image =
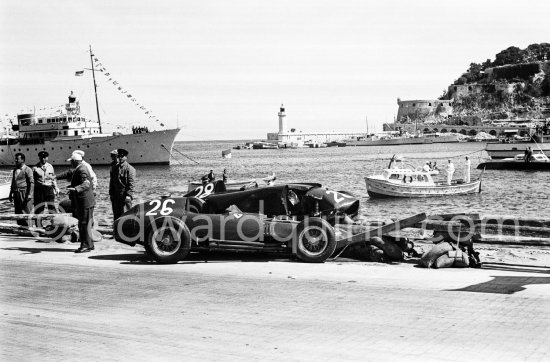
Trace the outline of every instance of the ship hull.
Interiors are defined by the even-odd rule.
[[[399,138],[389,139],[373,140],[355,141],[351,141],[347,142],[347,145],[352,146],[391,146],[400,145],[423,144],[429,144],[433,143],[432,139],[422,137],[418,137],[414,138]]]
[[[490,162],[485,162],[478,165],[476,169],[501,170],[529,171],[550,171],[550,162],[531,162],[527,163],[522,161],[488,161]]]
[[[24,144],[0,145],[0,166],[10,166],[14,164],[14,154],[23,153],[26,157],[26,164],[31,165],[38,163],[38,152],[45,150],[49,153],[48,162],[54,165],[66,165],[68,159],[73,151],[79,149],[85,152],[84,160],[93,165],[110,165],[111,161],[110,152],[115,149],[124,149],[128,151],[128,161],[134,165],[146,164],[163,165],[170,164],[171,151],[176,137],[180,130],[175,129],[143,133],[68,139],[52,140],[37,144]]]
[[[492,159],[512,158],[519,154],[524,153],[526,148],[530,147],[534,150],[542,149],[542,151],[546,153],[550,152],[550,143],[539,143],[538,145],[534,143],[524,142],[526,143],[487,143],[486,151]]]

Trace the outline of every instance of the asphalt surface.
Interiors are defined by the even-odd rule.
[[[550,268],[524,264],[486,264],[483,269],[456,269],[430,270],[419,268],[412,263],[390,265],[339,260],[323,264],[307,264],[288,260],[236,255],[196,256],[176,265],[161,265],[150,262],[141,249],[122,246],[108,239],[96,244],[96,251],[88,254],[73,254],[76,245],[39,242],[32,238],[0,237],[0,331],[1,361],[118,360],[362,360],[482,361],[522,360],[545,361],[550,360]]]

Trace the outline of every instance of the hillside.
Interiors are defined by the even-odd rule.
[[[525,50],[512,46],[496,54],[494,61],[488,59],[482,63],[471,63],[467,71],[456,80],[440,98],[442,100],[453,100],[454,116],[478,116],[482,119],[494,119],[527,118],[537,119],[550,118],[550,43],[530,44]]]

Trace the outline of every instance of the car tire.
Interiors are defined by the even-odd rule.
[[[296,244],[296,254],[299,259],[304,262],[315,263],[321,263],[325,261],[333,254],[337,246],[334,229],[326,220],[319,218],[308,218],[296,226],[295,240]]]
[[[162,264],[173,264],[185,258],[189,253],[191,245],[191,239],[189,230],[185,224],[181,220],[171,217],[157,218],[148,231],[147,236],[144,244],[147,254],[155,261]]]

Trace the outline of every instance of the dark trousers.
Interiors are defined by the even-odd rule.
[[[15,214],[29,214],[32,212],[33,206],[32,200],[26,200],[27,191],[25,187],[17,190],[13,194],[13,199],[15,210]],[[21,226],[29,226],[29,223],[25,220],[17,220],[17,224]]]
[[[129,210],[132,206],[132,201],[127,202],[126,203],[125,198],[118,197],[120,198],[114,197],[111,199],[113,212],[114,220],[116,220],[124,213]]]
[[[34,191],[34,204],[37,208],[35,213],[41,213],[45,209],[55,209],[55,194],[53,186],[47,186],[43,185],[35,184]]]
[[[91,235],[91,229],[93,225],[93,215],[94,207],[85,208],[77,207],[76,210],[76,216],[78,220],[79,236],[81,245],[79,246],[82,248],[94,248],[94,244]]]

